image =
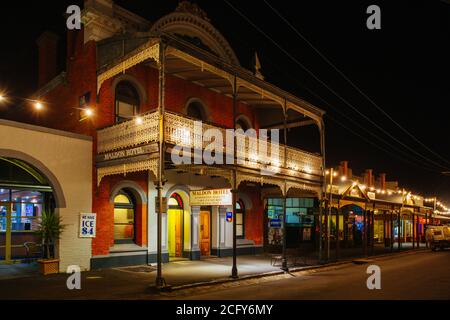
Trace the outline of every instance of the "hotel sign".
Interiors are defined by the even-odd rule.
[[[139,156],[148,154],[152,153],[156,151],[155,146],[150,145],[147,145],[143,146],[130,149],[116,151],[103,154],[97,156],[97,161],[100,162],[109,161],[127,158]]]
[[[230,189],[214,189],[210,190],[199,190],[190,192],[190,206],[209,206],[214,205],[225,206],[232,205],[232,195]]]

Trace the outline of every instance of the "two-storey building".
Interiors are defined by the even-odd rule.
[[[97,213],[97,229],[90,248],[91,268],[156,262],[158,250],[158,214],[160,210],[161,244],[159,249],[164,261],[231,255],[234,240],[237,254],[253,254],[281,246],[284,232],[290,246],[318,240],[319,203],[322,193],[324,170],[324,138],[323,111],[303,100],[265,81],[259,70],[250,71],[242,67],[232,47],[198,6],[183,0],[174,11],[156,21],[149,21],[107,0],[87,0],[82,11],[82,30],[67,31],[66,71],[55,75],[55,54],[57,37],[47,32],[39,40],[39,74],[40,88],[36,96],[45,106],[44,115],[39,120],[42,125],[93,137],[92,190],[92,212]],[[288,146],[286,130],[302,126],[315,126],[319,133],[321,154],[312,153]],[[230,135],[228,129],[256,130],[254,137],[240,140],[240,135]],[[278,129],[282,144],[277,145],[275,130],[267,145],[263,143],[266,136],[260,129]],[[267,147],[267,152],[260,152],[263,146]]]

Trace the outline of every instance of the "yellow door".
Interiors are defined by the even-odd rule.
[[[174,257],[182,257],[182,229],[183,227],[182,222],[183,214],[183,210],[179,209],[168,209],[168,238],[169,256]]]

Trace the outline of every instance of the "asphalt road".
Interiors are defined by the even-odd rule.
[[[146,300],[159,299],[228,299],[232,300],[239,299],[251,300],[266,299],[426,299],[450,299],[450,250],[440,252],[422,251],[375,259],[368,264],[362,265],[347,264],[335,267],[320,268],[315,271],[276,276],[278,280],[267,278],[231,283],[232,287],[217,285],[207,288],[195,288],[185,291],[160,295],[148,289],[153,280],[149,273],[125,272],[112,269],[82,273],[82,290],[68,290],[66,286],[67,275],[37,276],[5,280],[0,281],[0,301],[14,299],[142,299]],[[369,264],[375,264],[381,267],[381,290],[368,290],[366,286],[367,275],[366,270]]]
[[[206,291],[199,294],[194,294],[176,297],[183,299],[198,299],[202,300],[215,299],[277,299],[360,299],[442,299],[450,299],[450,250],[437,252],[424,251],[392,257],[375,259],[367,264],[359,265],[353,264],[340,266],[335,268],[311,273],[296,274],[289,278],[275,281],[219,290]],[[366,283],[369,276],[366,272],[370,264],[378,265],[381,270],[381,290],[368,290]]]

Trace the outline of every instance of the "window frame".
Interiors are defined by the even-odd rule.
[[[140,111],[142,100],[141,102],[141,97],[139,93],[139,90],[136,85],[135,85],[131,82],[127,80],[123,80],[119,82],[118,82],[116,86],[115,85],[114,98],[114,120],[116,124],[130,120],[134,117],[138,115]],[[132,88],[136,96],[133,98],[137,99],[135,104],[124,101],[126,99],[119,99],[118,95],[118,91],[121,85],[122,85],[125,84],[131,88]],[[121,117],[119,114],[119,102],[126,103],[133,106],[133,115],[129,118]]]
[[[246,213],[245,212],[245,208],[244,204],[242,200],[239,200],[235,203],[240,205],[240,209],[235,208],[235,212],[236,226],[238,226],[237,220],[237,216],[238,214],[242,215],[242,223],[240,224],[238,224],[242,226],[242,235],[237,235],[237,232],[236,234],[236,238],[239,239],[245,239],[245,217]]]

